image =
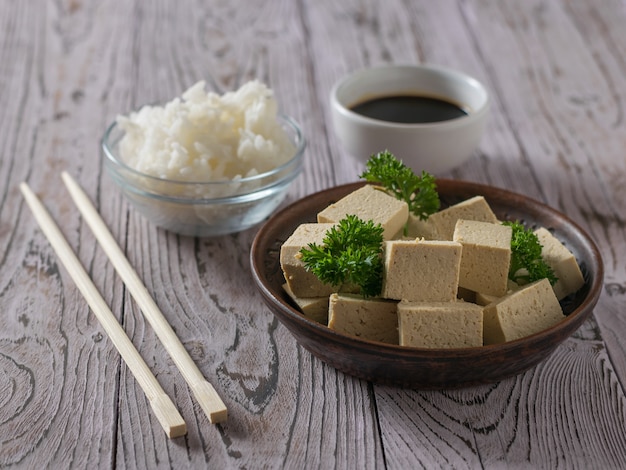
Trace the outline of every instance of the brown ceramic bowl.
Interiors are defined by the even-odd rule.
[[[251,263],[254,280],[266,303],[281,322],[286,326],[301,345],[326,363],[345,373],[374,382],[423,389],[451,388],[490,383],[518,374],[534,366],[545,358],[560,344],[576,331],[592,312],[600,294],[603,277],[603,265],[597,246],[576,224],[562,214],[539,202],[502,189],[469,182],[439,179],[438,186],[443,208],[476,195],[483,195],[501,220],[518,220],[530,227],[543,226],[551,230],[576,256],[585,279],[585,286],[576,293],[562,301],[563,310],[567,317],[555,326],[528,337],[498,345],[457,349],[430,349],[412,348],[364,340],[337,333],[325,326],[308,319],[299,312],[282,288],[284,280],[279,263],[280,246],[302,222],[315,222],[317,212],[364,184],[360,182],[336,187],[316,193],[292,204],[270,218],[257,234],[251,248]]]

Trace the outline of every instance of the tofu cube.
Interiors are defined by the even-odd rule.
[[[485,294],[497,296],[502,296],[506,294],[508,287],[508,274],[511,257],[511,244],[512,228],[501,224],[459,219],[456,224],[453,239],[462,245],[462,251],[459,283],[461,287]]]
[[[305,298],[318,297],[327,297],[333,292],[337,291],[336,287],[326,284],[321,281],[312,273],[307,271],[303,263],[300,258],[300,250],[306,247],[311,243],[323,244],[323,240],[326,233],[334,224],[324,224],[309,223],[298,226],[291,236],[283,243],[280,253],[280,264],[286,281],[292,293],[297,297]]]
[[[439,301],[443,302],[455,300],[458,292],[459,274],[461,259],[461,246],[458,242],[446,241],[408,240],[392,240],[384,242],[384,263],[382,297],[390,299],[429,302]]]
[[[528,336],[548,328],[565,318],[558,300],[548,280],[543,279],[527,285],[484,307],[484,330],[483,335],[485,344],[496,344],[514,340]]]
[[[558,299],[560,300],[577,291],[584,285],[584,279],[579,266],[573,254],[552,234],[546,228],[539,228],[535,232],[542,246],[542,256],[544,260],[553,270],[558,279],[553,288]]]
[[[331,294],[329,301],[329,316],[328,327],[340,333],[355,336],[363,339],[393,344],[398,344],[398,333],[397,302],[376,298],[364,298],[360,296],[348,294]]]
[[[428,219],[429,224],[436,230],[438,239],[443,240],[453,240],[453,236],[457,220],[461,219],[466,220],[473,220],[491,223],[495,224],[499,222],[488,203],[483,196],[475,196],[430,215]]]
[[[477,347],[483,345],[483,309],[478,305],[463,301],[447,302],[413,302],[401,301],[398,305],[399,345],[423,348],[454,348]]]
[[[391,239],[403,228],[408,218],[408,204],[386,193],[384,189],[371,185],[365,185],[329,206],[317,214],[317,222],[322,223],[337,223],[348,215],[355,215],[365,221],[371,220],[375,223],[380,223],[384,230],[383,239]]]
[[[322,324],[327,325],[328,321],[329,300],[329,296],[309,298],[301,298],[294,295],[287,283],[283,284],[283,288],[305,317]]]

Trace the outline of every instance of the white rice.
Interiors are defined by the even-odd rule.
[[[146,106],[128,116],[118,116],[117,123],[125,133],[119,144],[120,158],[129,166],[142,173],[161,178],[179,181],[202,182],[235,180],[268,171],[288,161],[295,154],[295,148],[277,120],[277,104],[272,90],[257,80],[245,84],[238,90],[220,95],[213,92],[205,92],[205,83],[200,81],[187,90],[183,95],[162,106]]]

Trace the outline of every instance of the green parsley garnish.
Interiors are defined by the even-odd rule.
[[[434,176],[422,170],[421,176],[417,175],[401,161],[388,151],[383,151],[371,156],[366,165],[366,170],[360,177],[368,181],[381,184],[384,188],[398,199],[407,202],[410,212],[425,221],[430,215],[438,211],[440,207],[440,202]]]
[[[379,295],[382,289],[383,261],[382,262],[383,227],[370,220],[366,222],[355,215],[348,215],[327,231],[321,246],[311,242],[308,247],[300,250],[301,258],[307,270],[313,272],[322,282],[338,287],[348,284],[359,285],[361,294],[366,297]]]
[[[512,227],[511,254],[511,263],[509,271],[509,278],[519,284],[524,284],[547,278],[553,286],[558,280],[553,270],[542,258],[542,247],[537,236],[531,229],[526,229],[519,221],[506,221],[502,224]]]

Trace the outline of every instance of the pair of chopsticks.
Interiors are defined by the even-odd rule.
[[[21,183],[20,189],[34,216],[61,261],[69,273],[107,334],[132,372],[145,394],[158,420],[169,438],[185,435],[187,431],[185,422],[169,397],[164,391],[134,346],[100,294],[56,224],[44,206],[26,183]],[[84,192],[68,173],[62,172],[62,178],[74,202],[118,273],[178,368],[199,404],[211,423],[223,422],[227,417],[227,408],[213,387],[204,377],[163,315],[123,253],[93,205]]]

